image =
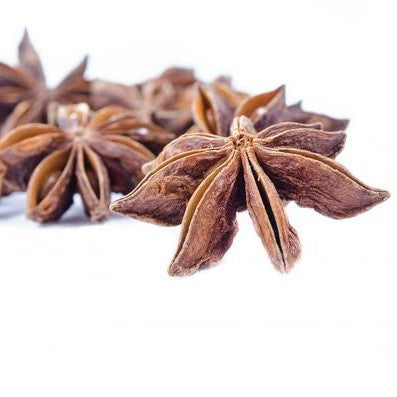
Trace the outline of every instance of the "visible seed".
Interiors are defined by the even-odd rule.
[[[98,179],[95,173],[90,169],[89,169],[85,171],[87,172],[86,173],[90,184],[97,197],[99,197],[100,191],[99,186]]]
[[[55,185],[61,174],[61,170],[56,170],[49,174],[47,178],[43,184],[40,190],[39,199],[41,201],[46,197]]]

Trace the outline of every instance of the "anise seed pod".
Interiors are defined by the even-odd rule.
[[[0,62],[0,136],[5,134],[13,128],[17,126],[33,122],[46,122],[47,106],[50,102],[55,101],[60,103],[69,104],[84,102],[88,102],[90,93],[90,82],[84,78],[84,74],[87,64],[87,57],[74,69],[54,88],[47,88],[45,77],[40,59],[33,46],[26,30],[19,46],[19,63],[17,67],[12,67]]]
[[[179,135],[186,131],[192,124],[192,118],[190,109],[193,93],[193,85],[197,81],[192,70],[183,68],[174,67],[166,70],[160,76],[141,83],[130,86],[121,84],[97,80],[92,83],[92,101],[96,109],[108,105],[119,105],[134,112],[135,117],[140,120],[153,123]]]
[[[27,214],[31,219],[41,222],[56,220],[72,205],[74,193],[79,191],[87,213],[93,222],[106,219],[110,214],[108,209],[111,191],[125,193],[131,190],[143,177],[141,169],[143,164],[156,156],[153,154],[176,136],[154,125],[136,120],[132,114],[119,107],[113,106],[106,107],[93,114],[86,103],[77,105],[56,105],[50,107],[50,117],[56,125],[36,124],[28,124],[16,128],[0,140],[0,160],[5,168],[4,185],[9,191],[24,190],[28,183],[27,192],[28,199]]]

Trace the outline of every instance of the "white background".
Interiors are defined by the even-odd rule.
[[[5,197],[0,206],[0,395],[5,397],[196,396],[397,396],[397,307],[396,212],[397,177],[396,154],[396,29],[394,1],[247,1],[239,2],[169,1],[52,2],[37,1],[4,3],[0,27],[0,60],[10,63],[16,62],[16,47],[26,24],[42,57],[50,83],[54,84],[87,53],[91,54],[88,75],[129,83],[150,77],[172,64],[194,66],[202,79],[211,79],[223,72],[232,75],[237,88],[257,93],[286,84],[289,103],[303,98],[305,108],[351,119],[346,147],[338,159],[358,177],[373,186],[390,190],[393,198],[370,211],[350,220],[336,221],[291,204],[287,209],[292,224],[298,229],[303,249],[302,259],[288,276],[274,271],[246,213],[238,214],[240,232],[221,263],[191,277],[179,279],[167,276],[166,270],[178,240],[179,228],[162,228],[116,217],[103,225],[88,225],[78,201],[59,224],[40,226],[24,219],[24,195]]]

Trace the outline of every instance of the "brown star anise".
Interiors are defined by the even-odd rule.
[[[232,91],[219,90],[219,87],[212,85],[200,85],[193,100],[192,110],[195,126],[193,130],[225,136],[229,134],[231,125],[233,118],[244,115],[251,119],[256,129],[260,130],[278,122],[289,121],[309,124],[319,122],[322,124],[322,129],[330,131],[343,130],[347,128],[348,120],[336,119],[320,114],[306,112],[301,109],[300,103],[291,106],[287,106],[285,100],[285,87],[282,86],[273,91],[253,96],[243,95],[238,95]]]
[[[47,88],[43,69],[39,57],[31,43],[27,32],[25,31],[23,38],[19,46],[19,65],[14,68],[0,62],[0,124],[3,123],[0,129],[0,136],[4,134],[16,126],[32,122],[46,122],[47,106],[52,100],[61,103],[74,103],[87,102],[89,98],[89,92],[90,84],[84,77],[87,61],[87,57],[73,70],[69,73],[59,85],[53,89]]]
[[[192,125],[192,118],[190,109],[193,92],[193,86],[196,81],[193,71],[189,69],[173,67],[168,69],[158,77],[149,80],[143,83],[130,86],[121,84],[97,80],[92,83],[92,102],[96,108],[100,108],[106,105],[118,105],[132,110],[137,118],[143,121],[154,123],[174,133],[181,134]]]
[[[136,120],[133,115],[119,107],[113,106],[106,107],[95,113],[91,113],[87,104],[77,105],[54,105],[50,107],[50,118],[54,125],[42,124],[29,124],[15,128],[0,140],[0,162],[6,170],[4,184],[8,191],[25,190],[27,183],[27,214],[31,219],[41,222],[56,220],[72,205],[74,193],[79,191],[87,213],[93,221],[101,221],[109,216],[110,191],[127,193],[143,178],[141,168],[144,163],[154,158],[153,152],[157,152],[176,136],[151,124]]]
[[[175,225],[182,222],[180,242],[169,269],[170,275],[188,275],[221,259],[231,244],[237,230],[236,211],[246,206],[256,229],[275,267],[282,272],[288,272],[301,253],[298,235],[289,223],[282,200],[293,200],[301,206],[310,207],[327,216],[335,218],[344,218],[353,216],[388,198],[389,194],[385,191],[370,188],[351,175],[348,170],[329,158],[344,140],[344,132],[329,132],[301,124],[286,122],[273,125],[257,133],[250,119],[242,116],[234,119],[230,136],[224,137],[202,133],[186,134],[172,142],[163,151],[168,153],[131,193],[111,205],[111,210],[126,216],[165,225]]]

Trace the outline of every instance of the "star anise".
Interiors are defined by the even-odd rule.
[[[233,118],[244,115],[251,119],[256,129],[260,130],[278,122],[289,121],[309,124],[319,122],[322,124],[322,129],[330,131],[343,130],[347,128],[348,120],[340,119],[335,119],[325,115],[302,111],[300,103],[291,106],[287,106],[285,100],[285,87],[282,86],[273,91],[253,96],[243,95],[237,95],[231,91],[228,93],[224,91],[220,92],[219,87],[212,85],[202,85],[198,87],[193,103],[192,108],[193,117],[195,122],[195,130],[207,133],[217,134],[222,136],[226,136],[230,133],[230,128]]]
[[[73,196],[76,191],[80,193],[87,213],[93,221],[100,221],[107,218],[110,214],[108,209],[111,191],[127,193],[143,178],[141,168],[144,163],[154,158],[153,152],[157,152],[176,136],[149,123],[138,121],[130,113],[119,107],[113,106],[106,107],[95,113],[91,113],[87,104],[56,106],[50,108],[50,119],[56,125],[40,124],[29,124],[15,128],[0,141],[0,161],[6,169],[5,184],[9,191],[25,190],[27,182],[27,213],[29,218],[41,222],[56,220],[73,204]]]
[[[179,68],[174,67],[168,69],[158,77],[149,80],[143,83],[130,86],[126,85],[98,80],[92,83],[92,100],[96,108],[100,108],[106,105],[115,104],[132,110],[137,118],[143,121],[154,123],[172,132],[179,134],[185,132],[187,128],[191,126],[192,120],[190,109],[193,92],[193,86],[196,80],[193,71],[189,69]]]
[[[111,204],[111,210],[126,216],[164,225],[175,225],[182,222],[180,242],[169,269],[170,275],[188,275],[221,259],[230,246],[237,231],[236,211],[246,206],[256,229],[275,267],[282,272],[288,272],[300,255],[300,243],[296,232],[289,223],[282,200],[293,200],[301,206],[312,208],[324,215],[335,218],[344,218],[356,215],[387,199],[389,195],[386,191],[370,188],[351,175],[348,170],[329,158],[344,140],[344,132],[329,132],[301,124],[286,122],[273,125],[257,133],[250,119],[242,116],[234,119],[230,136],[224,137],[202,133],[186,134],[172,142],[163,150],[168,152],[166,161],[160,161],[131,194]]]
[[[87,102],[89,98],[89,93],[90,83],[84,78],[84,74],[87,64],[87,57],[73,70],[69,73],[57,87],[51,89],[46,86],[45,76],[43,70],[39,57],[31,43],[27,32],[25,31],[23,38],[19,46],[19,65],[14,68],[0,62],[0,124],[3,123],[0,129],[0,136],[4,134],[16,126],[32,122],[46,122],[47,106],[52,100],[61,103],[74,103]]]

